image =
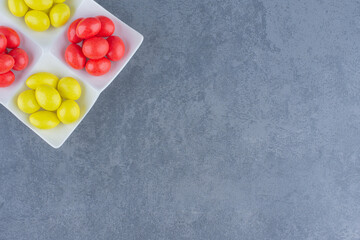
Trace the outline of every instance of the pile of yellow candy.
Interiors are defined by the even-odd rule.
[[[65,77],[59,80],[58,77],[53,74],[44,72],[40,72],[32,75],[27,79],[26,84],[31,90],[27,90],[23,92],[18,96],[17,103],[20,110],[26,113],[31,114],[29,120],[32,125],[40,129],[51,129],[56,127],[61,122],[65,124],[69,124],[78,120],[80,116],[80,106],[74,101],[80,98],[81,94],[81,87],[77,80],[71,77]],[[39,111],[42,107],[43,110]]]
[[[59,27],[63,26],[67,22],[70,17],[70,10],[69,6],[65,4],[65,0],[8,0],[8,6],[10,11],[14,16],[21,17],[25,17],[25,22],[29,28],[35,31],[46,31],[50,26],[50,22],[53,27]]]

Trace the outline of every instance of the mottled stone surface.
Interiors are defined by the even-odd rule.
[[[162,1],[137,0],[107,1],[103,0],[99,3],[145,36],[144,44],[118,78],[100,97],[93,109],[62,148],[54,150],[17,120],[4,108],[0,106],[0,240],[98,239],[177,240],[189,239],[203,240],[258,240],[267,239],[360,240],[360,1],[317,0],[305,1],[273,0],[192,0]]]

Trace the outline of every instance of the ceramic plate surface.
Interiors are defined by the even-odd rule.
[[[122,70],[135,53],[140,46],[143,40],[143,36],[110,13],[93,0],[67,0],[65,3],[69,5],[71,9],[71,17],[65,26],[58,28],[51,28],[44,32],[37,32],[33,31],[26,26],[24,19],[13,16],[8,9],[7,5],[7,1],[2,1],[0,8],[0,25],[10,27],[17,31],[21,39],[21,43],[19,47],[24,49],[27,53],[29,57],[29,64],[26,69],[20,72],[14,71],[16,78],[14,83],[9,88],[0,88],[0,103],[13,113],[18,119],[31,129],[39,136],[54,148],[59,148],[65,142],[91,109],[100,94],[116,77]],[[80,120],[70,125],[60,124],[55,128],[50,130],[41,130],[32,126],[29,121],[29,115],[20,111],[16,103],[18,95],[23,91],[28,89],[25,83],[27,78],[31,75],[38,72],[49,72],[55,74],[60,78],[70,76],[78,80],[82,87],[82,97],[76,102],[80,105],[81,113]],[[64,55],[66,47],[71,43],[67,39],[67,30],[70,24],[77,18],[94,17],[99,15],[103,15],[109,18],[114,22],[116,30],[114,34],[122,38],[126,48],[125,56],[118,62],[112,62],[111,70],[103,76],[97,77],[91,76],[84,70],[75,70],[66,64]]]

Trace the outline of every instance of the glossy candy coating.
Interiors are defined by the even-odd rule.
[[[29,114],[33,113],[37,111],[41,108],[39,104],[37,102],[35,95],[35,91],[33,90],[26,90],[20,94],[17,100],[17,103],[20,110],[24,112]]]
[[[125,53],[125,47],[124,43],[120,37],[116,36],[110,36],[107,40],[109,44],[109,51],[106,56],[109,59],[112,61],[117,61],[121,60]]]
[[[107,37],[111,36],[114,32],[115,30],[115,26],[112,20],[107,17],[103,16],[97,16],[101,23],[101,28],[98,34],[96,35],[99,37]]]
[[[24,0],[27,6],[31,8],[31,9],[38,10],[45,10],[51,8],[53,4],[53,0]]]
[[[63,102],[57,111],[57,116],[60,121],[65,124],[69,124],[74,122],[79,119],[80,115],[80,108],[78,104],[75,101],[71,100],[67,100]]]
[[[51,73],[44,72],[40,72],[32,75],[26,80],[26,84],[29,88],[34,89],[42,85],[47,85],[52,87],[55,88],[57,87],[58,80],[59,80],[57,76]]]
[[[59,4],[57,4],[52,7],[49,14],[51,25],[55,27],[59,27],[63,26],[67,22],[70,17],[70,10],[69,6],[63,3]]]
[[[0,54],[0,74],[3,74],[9,72],[13,67],[15,63],[15,61],[13,57],[7,54]]]
[[[71,77],[65,77],[61,79],[60,80],[57,87],[57,88],[62,98],[66,99],[75,100],[79,99],[81,95],[82,92],[81,87],[77,80]]]
[[[73,43],[78,43],[82,41],[84,39],[79,38],[76,34],[76,28],[78,24],[83,18],[80,18],[72,22],[68,29],[67,36],[69,41]]]
[[[15,76],[13,72],[11,71],[8,72],[3,74],[0,74],[0,88],[4,88],[10,86],[15,80]]]
[[[16,31],[8,27],[2,26],[0,26],[0,33],[4,34],[7,40],[7,48],[17,48],[20,44],[20,38]]]
[[[36,88],[35,93],[36,99],[39,105],[44,109],[50,111],[54,111],[58,109],[60,105],[62,100],[60,95],[56,89],[50,86],[46,85],[43,85]]]
[[[24,17],[26,13],[29,9],[29,8],[26,4],[24,0],[8,0],[8,6],[10,11],[14,16],[19,17]]]
[[[101,76],[109,72],[111,68],[111,61],[106,58],[102,58],[100,59],[94,60],[92,59],[88,60],[85,67],[87,72],[92,75],[95,76]]]
[[[30,10],[25,16],[25,22],[30,29],[40,32],[45,31],[50,27],[50,20],[47,14],[41,11],[35,10]]]
[[[0,33],[0,53],[1,53],[5,52],[7,45],[7,40],[4,34]]]
[[[101,23],[99,19],[92,17],[88,18],[86,18],[81,20],[78,24],[76,30],[76,34],[79,38],[83,39],[87,39],[95,36],[100,32],[101,28]]]
[[[8,54],[13,57],[15,62],[13,68],[13,70],[18,71],[20,71],[26,68],[28,64],[29,61],[27,53],[22,49],[20,48],[15,48],[17,49],[12,49]]]
[[[44,111],[39,111],[35,113],[34,112],[31,116],[30,114],[29,120],[32,125],[40,129],[51,129],[56,127],[60,122],[57,116],[54,112]]]
[[[105,57],[109,50],[109,44],[106,39],[105,39],[101,37],[94,37],[84,41],[82,48],[82,51],[87,58],[92,59],[99,59]]]
[[[83,69],[85,66],[86,62],[86,58],[82,51],[81,47],[78,45],[73,43],[68,46],[65,52],[65,59],[66,61],[72,68],[77,69]]]

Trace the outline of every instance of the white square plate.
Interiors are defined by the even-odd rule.
[[[14,71],[16,78],[15,82],[8,88],[0,88],[0,103],[13,113],[16,117],[54,148],[59,148],[65,142],[91,109],[100,94],[116,77],[122,70],[135,53],[140,46],[143,40],[143,36],[107,11],[93,0],[67,0],[66,3],[70,6],[72,15],[66,25],[57,29],[52,27],[47,31],[41,33],[30,30],[26,25],[23,18],[19,18],[12,15],[8,9],[6,0],[0,3],[0,25],[10,27],[17,31],[21,40],[20,48],[22,48],[29,54],[29,65],[25,70],[18,72]],[[78,80],[82,87],[82,97],[77,101],[81,110],[81,114],[80,118],[77,122],[68,125],[60,124],[55,128],[50,130],[41,130],[32,126],[29,121],[29,114],[24,113],[19,110],[16,103],[18,95],[27,88],[25,84],[26,79],[31,75],[38,72],[49,72],[55,74],[60,78],[70,76]],[[122,38],[126,47],[126,51],[123,59],[117,62],[112,62],[111,70],[103,76],[99,77],[90,76],[85,70],[75,70],[66,64],[64,56],[66,47],[71,44],[67,39],[67,30],[70,24],[77,18],[92,17],[103,15],[109,18],[114,22],[116,30],[114,34]]]

